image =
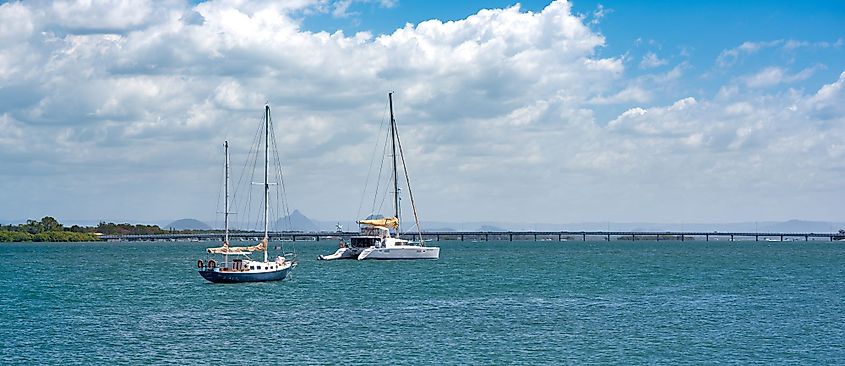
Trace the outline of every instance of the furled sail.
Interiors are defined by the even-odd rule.
[[[224,245],[220,247],[211,248],[207,248],[207,252],[213,254],[241,254],[250,252],[261,251],[265,250],[267,246],[266,240],[262,240],[261,242],[256,245],[252,246],[233,247],[228,245],[228,243],[224,243]]]
[[[395,217],[386,217],[388,218],[369,219],[361,220],[357,222],[358,224],[376,226],[391,228],[395,229],[398,228],[398,219]]]

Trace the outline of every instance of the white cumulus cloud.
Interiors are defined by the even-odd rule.
[[[222,140],[230,140],[235,162],[244,160],[266,101],[271,105],[292,205],[319,219],[348,219],[355,214],[370,158],[386,108],[386,93],[395,90],[395,107],[417,199],[425,220],[502,220],[510,217],[561,222],[625,218],[626,209],[655,203],[648,197],[667,196],[647,212],[652,221],[676,217],[671,200],[688,197],[686,204],[710,203],[717,193],[746,203],[762,194],[782,195],[799,188],[819,192],[841,192],[843,127],[842,77],[812,92],[766,93],[764,86],[809,79],[816,69],[789,72],[781,65],[730,83],[715,97],[674,92],[689,65],[681,64],[662,74],[628,77],[623,56],[599,54],[606,40],[564,1],[554,1],[539,12],[524,11],[517,5],[501,9],[484,9],[463,19],[448,21],[431,19],[384,34],[304,31],[299,23],[312,12],[329,13],[349,4],[305,0],[292,2],[223,0],[192,4],[180,1],[74,2],[16,2],[0,4],[0,158],[6,163],[0,186],[0,199],[18,210],[0,212],[0,217],[46,215],[95,219],[157,219],[214,216]],[[750,43],[723,57],[729,61],[765,46]],[[666,64],[654,53],[640,62],[645,69]],[[702,216],[730,212],[722,206],[701,210]],[[736,190],[736,182],[754,182],[749,190]],[[756,183],[769,176],[779,177],[778,184]],[[658,95],[672,95],[672,103],[663,103]],[[759,88],[739,89],[737,81]],[[614,207],[624,197],[631,203]]]

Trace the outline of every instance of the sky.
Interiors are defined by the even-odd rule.
[[[51,215],[62,221],[158,222],[187,217],[213,221],[220,209],[222,142],[230,141],[235,177],[244,162],[266,101],[273,111],[289,206],[319,220],[349,220],[360,214],[362,198],[387,99],[391,91],[417,207],[423,221],[490,221],[531,223],[618,222],[731,222],[799,219],[842,222],[845,207],[845,2],[833,1],[683,1],[510,1],[300,0],[289,1],[235,0],[196,2],[175,0],[35,1],[0,3],[0,220],[12,221]]]

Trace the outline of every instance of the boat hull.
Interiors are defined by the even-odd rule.
[[[253,282],[279,281],[285,279],[290,271],[290,267],[274,271],[252,272],[226,272],[215,270],[200,270],[199,273],[204,279],[214,283],[230,283]]]
[[[369,248],[361,253],[358,257],[359,260],[403,260],[426,259],[439,259],[439,247],[404,246],[391,246],[393,247],[379,248]]]
[[[359,254],[365,249],[361,248],[350,248],[339,248],[335,253],[328,255],[319,255],[318,258],[320,260],[327,260],[350,259],[357,259]]]

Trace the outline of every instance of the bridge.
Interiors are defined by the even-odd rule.
[[[640,231],[510,231],[500,232],[478,231],[426,231],[421,233],[424,240],[458,240],[462,241],[469,240],[478,241],[501,240],[509,241],[520,240],[546,241],[595,240],[653,240],[662,241],[671,240],[682,241],[703,239],[707,241],[713,240],[761,240],[774,241],[845,240],[845,234],[841,233],[725,232]],[[165,241],[184,240],[223,241],[223,233],[215,232],[211,233],[175,233],[140,235],[102,235],[99,239],[107,241]],[[359,234],[358,232],[270,232],[270,240],[283,241],[313,241],[345,239]],[[235,232],[228,235],[233,240],[261,240],[263,233],[255,232]],[[407,239],[416,238],[418,233],[405,233],[400,236]]]

